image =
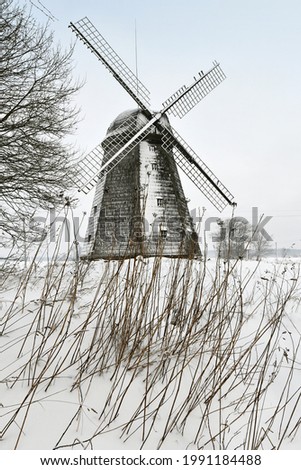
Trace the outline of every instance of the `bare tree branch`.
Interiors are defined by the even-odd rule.
[[[73,130],[78,118],[78,111],[72,103],[73,97],[81,86],[73,81],[72,72],[72,47],[65,51],[54,45],[53,35],[46,26],[40,27],[27,10],[14,4],[13,0],[4,0],[2,7],[2,16],[0,26],[1,44],[2,42],[0,73],[1,108],[0,119],[1,138],[0,175],[1,216],[0,227],[2,234],[7,234],[14,239],[21,236],[19,220],[29,229],[32,214],[40,207],[46,209],[60,204],[62,191],[71,187],[75,169],[73,163],[74,149],[64,140]]]

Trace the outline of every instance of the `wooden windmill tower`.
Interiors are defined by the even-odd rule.
[[[163,109],[158,112],[151,111],[149,105],[149,92],[115,52],[87,17],[74,24],[70,22],[70,28],[99,59],[131,96],[138,105],[137,109],[121,113],[109,127],[105,140],[81,161],[77,185],[80,190],[86,193],[96,185],[96,190],[87,232],[85,252],[83,256],[93,259],[105,258],[116,259],[141,255],[146,256],[195,257],[201,254],[195,231],[188,209],[177,168],[178,165],[197,187],[220,212],[228,204],[233,204],[233,197],[230,193],[181,137],[171,126],[167,114],[182,117],[213,89],[224,80],[225,76],[218,63],[214,62],[212,68],[206,73],[201,72],[190,86],[184,86],[163,103]]]

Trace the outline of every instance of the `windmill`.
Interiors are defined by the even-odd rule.
[[[96,189],[87,231],[84,257],[91,259],[107,258],[116,259],[141,255],[145,256],[196,257],[200,255],[200,248],[179,177],[177,165],[218,210],[222,211],[228,204],[233,205],[233,196],[170,124],[168,115],[172,114],[181,118],[206,96],[211,91],[226,78],[218,62],[213,62],[213,67],[206,73],[200,72],[191,85],[182,87],[163,103],[161,111],[155,112],[151,111],[149,103],[149,92],[136,76],[126,65],[90,21],[86,17],[75,23],[70,23],[69,27],[96,57],[100,60],[138,105],[137,109],[121,113],[110,126],[103,142],[93,149],[80,163],[76,184],[79,190],[88,193],[96,184]]]

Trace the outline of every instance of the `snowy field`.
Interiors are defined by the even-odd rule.
[[[4,265],[1,277],[0,328],[0,391],[1,449],[301,449],[300,397],[301,373],[301,304],[300,259],[283,259],[263,261],[230,261],[210,259],[203,262],[197,261],[137,258],[129,261],[92,262],[54,261],[40,265],[34,261],[26,268]]]

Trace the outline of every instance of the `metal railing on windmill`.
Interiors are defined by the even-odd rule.
[[[177,168],[181,169],[210,202],[221,212],[228,205],[235,206],[234,197],[230,192],[170,124],[168,116],[172,115],[182,118],[226,78],[219,64],[215,60],[211,69],[205,73],[201,72],[195,77],[191,85],[182,87],[168,98],[162,105],[160,112],[153,112],[150,108],[149,91],[122,60],[87,17],[75,23],[70,23],[69,27],[84,44],[102,63],[133,99],[138,106],[135,111],[122,113],[110,127],[105,140],[85,156],[79,164],[78,178],[75,183],[78,190],[86,194],[97,185],[92,211],[95,222],[88,229],[87,240],[91,257],[96,259],[102,257],[97,238],[99,234],[99,219],[106,204],[106,195],[113,186],[122,185],[120,170],[127,160],[127,166],[123,167],[123,172],[127,172],[134,164],[137,169],[138,187],[143,186],[143,172],[141,158],[143,162],[143,167],[151,169],[146,175],[154,174],[154,182],[149,185],[148,194],[149,202],[146,209],[149,217],[157,201],[158,209],[155,214],[161,210],[161,225],[165,246],[172,238],[172,234],[168,230],[168,221],[164,220],[167,214],[176,213],[181,221],[182,232],[193,232],[187,206]],[[180,245],[174,249],[170,246],[166,252],[177,257]],[[149,247],[153,235],[151,231],[146,237]],[[131,209],[127,215],[137,216],[137,209]],[[116,196],[116,205],[120,207],[120,195]],[[144,143],[148,143],[151,150],[146,152]],[[145,253],[151,256],[152,251],[144,247]],[[156,226],[156,221],[152,220],[148,226]],[[123,205],[128,192],[124,190]],[[111,206],[113,196],[111,191]],[[123,184],[130,184],[128,180]]]

